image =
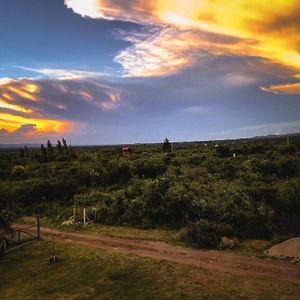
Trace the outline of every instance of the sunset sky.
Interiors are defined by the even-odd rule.
[[[219,0],[16,0],[0,0],[0,144],[29,143],[39,143],[64,137],[73,145],[86,144],[120,144],[141,142],[161,142],[166,136],[172,141],[206,140],[245,137],[261,135],[300,132],[300,2],[296,0],[235,0],[229,1]]]

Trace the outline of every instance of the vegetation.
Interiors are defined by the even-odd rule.
[[[112,299],[294,299],[298,298],[300,291],[299,285],[280,279],[237,274],[231,274],[220,271],[207,270],[186,265],[171,263],[128,255],[113,254],[98,249],[82,248],[77,246],[57,244],[45,242],[37,242],[27,247],[3,257],[0,262],[0,277],[0,287],[2,299]],[[59,259],[58,264],[49,264],[49,258],[55,254]]]
[[[0,212],[0,241],[1,243],[1,238],[7,236],[5,235],[10,235],[14,232],[13,231],[10,225],[10,221],[11,217],[8,212],[7,212],[4,210]]]
[[[300,137],[293,137],[287,146],[284,139],[264,139],[210,142],[176,143],[171,146],[167,138],[163,144],[139,145],[130,146],[134,150],[129,157],[123,157],[119,146],[93,147],[81,147],[71,148],[64,139],[53,147],[50,141],[39,149],[0,150],[0,210],[13,211],[17,216],[32,215],[37,209],[41,215],[48,215],[55,223],[61,223],[70,218],[72,205],[86,207],[89,217],[102,224],[143,228],[180,229],[185,228],[185,240],[198,247],[215,247],[218,239],[223,235],[245,239],[270,239],[277,236],[288,235],[300,235]]]

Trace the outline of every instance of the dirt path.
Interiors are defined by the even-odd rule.
[[[76,244],[94,248],[100,248],[115,253],[132,254],[144,257],[149,257],[154,259],[163,260],[190,265],[207,269],[211,269],[223,271],[230,273],[245,275],[267,276],[278,279],[290,281],[296,283],[300,283],[300,265],[292,264],[288,262],[276,260],[261,260],[254,257],[242,256],[229,252],[213,250],[198,250],[177,246],[170,245],[163,242],[140,240],[129,239],[105,236],[97,234],[84,233],[64,232],[48,228],[41,228],[41,238],[44,240],[65,243]],[[21,224],[14,227],[19,229],[23,227]]]

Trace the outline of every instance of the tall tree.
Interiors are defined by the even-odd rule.
[[[69,150],[68,147],[66,140],[63,138],[62,142],[63,142],[64,151],[67,155],[69,151],[67,150]]]
[[[41,158],[42,162],[47,162],[47,151],[43,144],[41,144]]]
[[[162,148],[163,152],[171,152],[172,150],[171,144],[168,139],[169,138],[166,138],[163,143]]]
[[[61,155],[62,151],[62,145],[60,140],[58,140],[57,143],[56,148],[59,154],[60,153]]]
[[[54,149],[49,139],[47,142],[47,153],[49,158],[52,159],[53,159],[54,153]]]

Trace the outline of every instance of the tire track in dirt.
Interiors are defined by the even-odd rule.
[[[222,271],[234,274],[261,276],[265,276],[288,281],[296,283],[300,283],[300,265],[293,264],[289,262],[277,260],[261,260],[254,257],[237,255],[231,252],[212,250],[199,250],[187,248],[180,246],[176,246],[157,241],[139,240],[113,237],[97,234],[70,232],[64,232],[49,228],[41,227],[41,239],[49,241],[81,245],[93,248],[100,248],[115,253],[130,254],[178,263],[187,264],[196,267]],[[15,225],[15,229],[21,229],[23,225]],[[34,232],[34,228],[30,231]]]

